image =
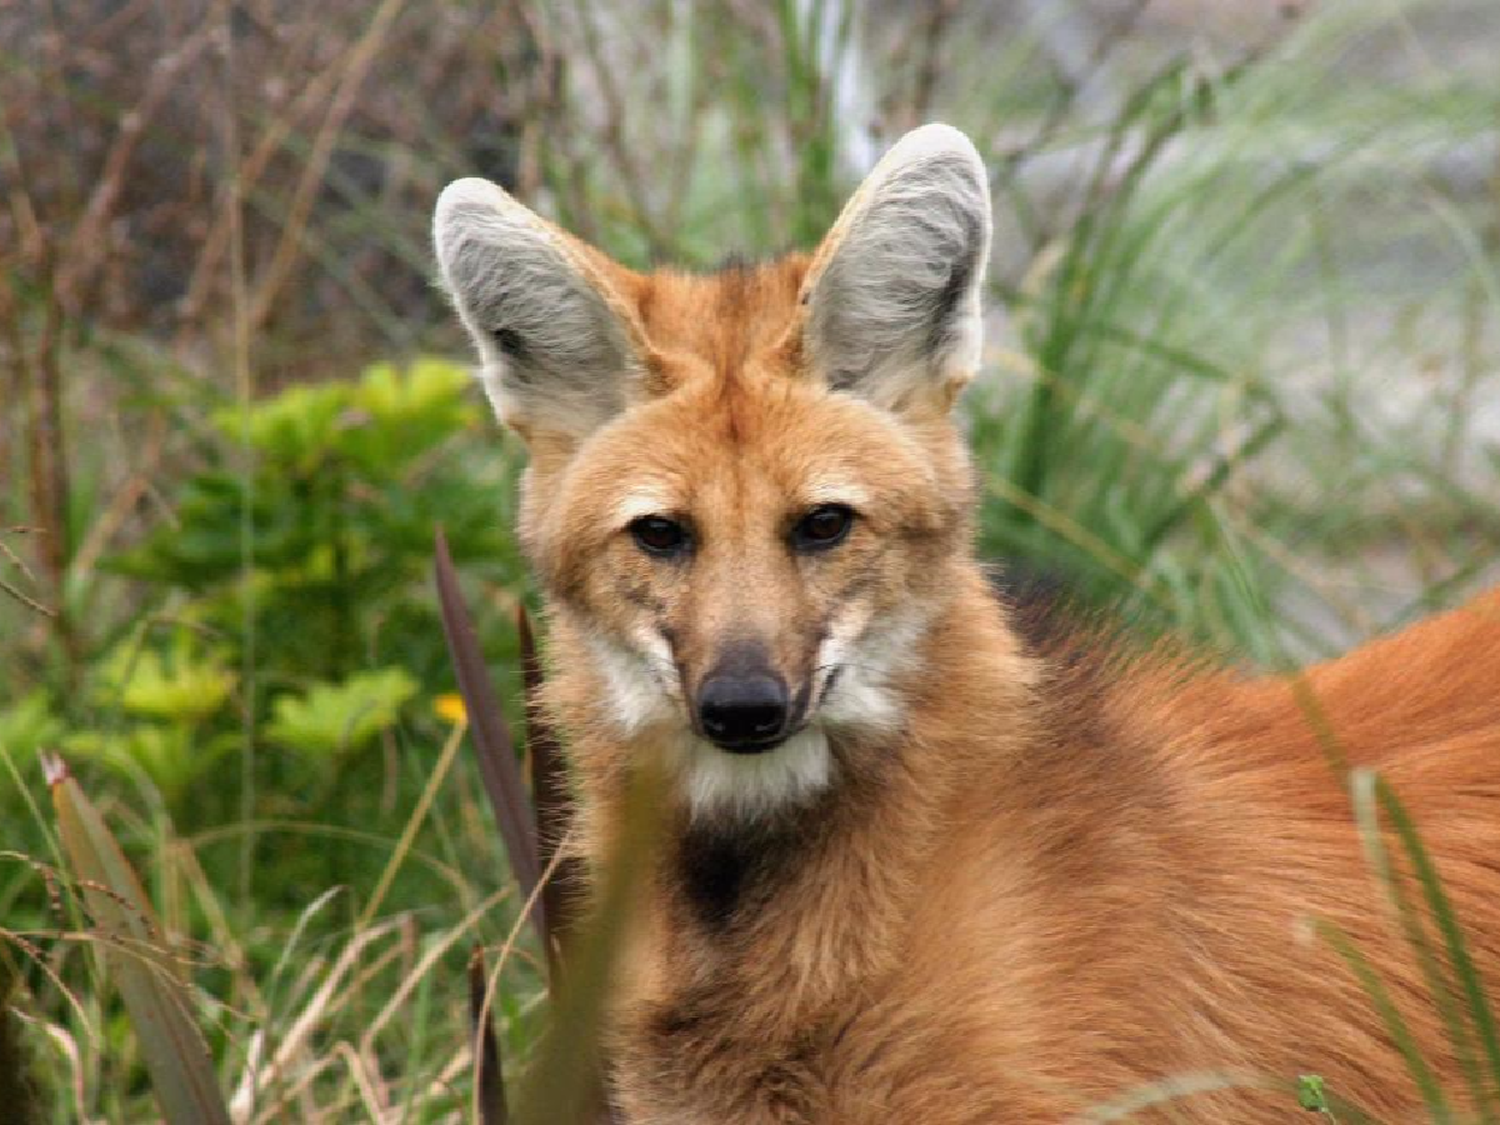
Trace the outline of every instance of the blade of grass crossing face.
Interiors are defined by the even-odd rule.
[[[159,927],[138,879],[103,820],[60,758],[52,757],[44,761],[56,811],[63,846],[94,924],[100,950],[124,1000],[164,1120],[170,1125],[229,1125],[230,1120],[206,1043],[190,1018],[189,985],[179,965],[161,944]]]
[[[582,876],[576,859],[556,854],[568,830],[570,818],[569,795],[561,744],[541,705],[544,673],[527,613],[521,605],[517,617],[527,708],[527,759],[530,763],[533,801],[536,809],[539,856],[545,882],[542,887],[551,938],[546,949],[554,999],[565,985],[561,975],[565,962],[562,942],[572,935]],[[594,1066],[586,1076],[581,1071],[576,1078],[590,1087],[583,1101],[583,1120],[609,1123],[615,1120],[604,1092],[602,1066]]]
[[[534,893],[540,878],[535,825],[510,735],[461,594],[445,536],[440,528],[435,539],[434,570],[444,630],[454,670],[464,702],[483,780],[524,901],[533,900],[531,918],[546,948],[549,943],[545,907]]]
[[[1409,816],[1391,788],[1382,778],[1375,781],[1375,793],[1386,816],[1402,842],[1427,901],[1428,907],[1443,936],[1450,962],[1460,985],[1489,1067],[1492,1095],[1500,1089],[1500,1043],[1492,1010],[1487,999],[1483,982],[1469,952],[1457,917],[1443,889],[1437,871]],[[1494,1113],[1493,1099],[1483,1102],[1488,1116]]]
[[[637,768],[628,785],[620,833],[609,845],[602,864],[598,892],[586,926],[582,928],[570,958],[566,983],[555,996],[552,1025],[517,1097],[516,1121],[528,1125],[607,1119],[608,1111],[598,1104],[600,1088],[592,1079],[601,1070],[600,1029],[610,984],[642,887],[658,849],[663,826],[661,812],[662,771],[647,762]]]
[[[577,885],[576,865],[565,858],[553,864],[570,822],[569,794],[560,741],[545,714],[541,698],[544,675],[531,626],[524,605],[516,610],[526,705],[526,759],[529,764],[532,801],[534,807],[539,868],[545,880],[542,893],[550,938],[547,945],[549,969],[554,981],[559,968],[559,944],[571,926],[571,897]]]
[[[1374,771],[1358,767],[1350,775],[1350,794],[1366,857],[1396,909],[1405,938],[1411,947],[1426,981],[1427,988],[1463,1071],[1476,1107],[1486,1123],[1494,1120],[1470,1034],[1457,1003],[1456,991],[1435,954],[1422,920],[1412,902],[1401,876],[1393,869],[1379,822],[1377,793],[1380,782]]]

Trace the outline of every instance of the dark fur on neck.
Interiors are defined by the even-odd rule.
[[[840,763],[833,786],[808,803],[749,819],[691,819],[686,813],[672,839],[669,861],[677,896],[691,919],[711,935],[728,937],[752,924],[763,908],[813,864],[840,826],[847,828],[860,800],[850,787],[867,792],[879,782],[877,778],[849,776],[851,772]],[[830,742],[836,761],[840,758],[837,739]]]

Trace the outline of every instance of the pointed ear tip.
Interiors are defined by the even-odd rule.
[[[441,229],[450,223],[459,211],[473,209],[493,211],[509,206],[515,201],[502,187],[480,177],[467,177],[453,181],[444,188],[437,199],[434,210],[434,224],[436,229]]]
[[[974,144],[966,134],[953,126],[942,123],[930,123],[911,130],[900,138],[888,155],[902,162],[947,154],[959,157],[982,169],[983,162]]]

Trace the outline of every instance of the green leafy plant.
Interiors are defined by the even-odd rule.
[[[211,416],[221,439],[207,465],[181,487],[175,521],[158,526],[140,545],[109,561],[114,571],[144,580],[160,590],[174,619],[189,619],[194,627],[131,636],[105,661],[98,698],[112,697],[127,716],[197,730],[232,702],[252,711],[270,742],[314,755],[360,749],[379,730],[391,728],[403,703],[446,686],[435,617],[419,586],[432,527],[442,525],[470,563],[514,580],[514,553],[504,534],[506,493],[511,467],[500,442],[491,465],[455,464],[444,448],[482,419],[468,393],[472,378],[457,364],[424,358],[405,367],[373,365],[356,381],[293,386],[245,410],[222,408]],[[251,453],[250,470],[233,464],[235,441]]]
[[[101,561],[104,569],[143,584],[143,611],[121,625],[72,685],[43,685],[0,709],[0,743],[17,771],[24,771],[39,748],[58,747],[158,793],[163,812],[184,832],[250,816],[309,817],[365,828],[407,780],[401,747],[443,730],[430,702],[453,685],[426,576],[432,532],[441,525],[468,570],[513,591],[524,581],[510,534],[516,458],[481,410],[469,370],[453,362],[421,358],[408,364],[376,364],[354,380],[294,386],[241,408],[221,406],[209,411],[196,470],[162,500],[171,517],[157,522],[134,547]],[[285,852],[286,871],[304,873],[308,886],[333,883],[352,853],[336,845]],[[221,849],[208,862],[249,869],[255,855],[278,854],[282,845],[261,837],[237,854]],[[484,639],[495,656],[513,656],[514,640],[496,626]]]
[[[340,684],[318,683],[301,695],[288,694],[278,697],[274,705],[274,718],[266,731],[272,739],[289,747],[310,754],[331,754],[359,748],[396,722],[400,708],[418,693],[418,684],[401,668],[387,668],[376,671],[354,674]]]
[[[163,650],[143,649],[134,644],[123,645],[104,658],[99,667],[97,692],[105,702],[116,702],[129,714],[189,724],[201,722],[220,710],[229,700],[238,680],[235,671],[228,666],[225,651],[196,644],[191,630],[179,630]]]

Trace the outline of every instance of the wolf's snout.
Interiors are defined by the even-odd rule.
[[[697,706],[700,727],[706,736],[723,749],[739,753],[754,753],[771,747],[784,736],[789,712],[789,694],[783,680],[768,674],[756,673],[747,675],[715,674],[705,680],[698,693]]]

